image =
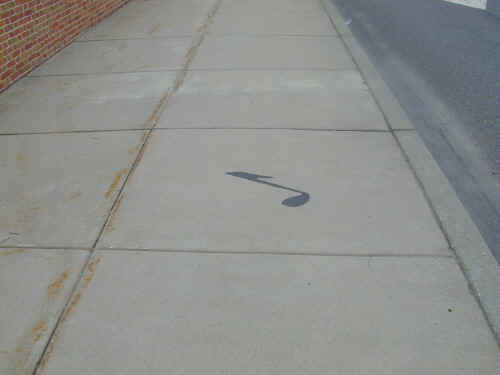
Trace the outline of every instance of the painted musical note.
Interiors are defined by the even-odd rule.
[[[310,198],[309,194],[305,192],[277,184],[262,180],[263,179],[269,179],[273,176],[266,176],[248,173],[246,172],[227,172],[226,174],[237,177],[278,188],[298,193],[300,194],[288,198],[282,201],[282,204],[289,207],[296,207],[301,206],[308,202]]]

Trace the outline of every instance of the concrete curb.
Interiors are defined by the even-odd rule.
[[[363,76],[386,120],[388,126],[395,138],[414,173],[435,215],[439,225],[453,252],[456,260],[463,272],[472,294],[478,303],[493,334],[498,344],[500,336],[500,268],[477,228],[458,198],[455,192],[435,161],[423,142],[415,131],[399,131],[414,129],[410,120],[364,51],[353,36],[343,17],[330,0],[321,1],[333,24]]]
[[[500,18],[500,0],[488,0],[487,3],[486,11],[491,14],[497,17],[498,18]]]

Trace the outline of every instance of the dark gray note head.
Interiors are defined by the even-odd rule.
[[[305,204],[309,201],[310,197],[308,193],[302,193],[302,194],[295,196],[293,196],[282,201],[282,204],[289,207],[296,207],[301,206]]]

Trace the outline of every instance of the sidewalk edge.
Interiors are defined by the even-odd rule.
[[[343,17],[330,0],[320,0],[329,16],[332,23],[337,31],[362,74],[386,120],[388,126],[402,150],[422,188],[445,236],[468,283],[470,291],[477,302],[497,342],[500,343],[500,268],[473,221],[459,199],[454,190],[418,134],[414,131],[398,131],[403,130],[415,129],[403,109],[349,29]]]

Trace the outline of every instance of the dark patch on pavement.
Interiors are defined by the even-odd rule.
[[[276,184],[266,181],[260,179],[269,179],[273,177],[269,176],[266,176],[248,173],[246,172],[227,172],[226,174],[237,177],[249,180],[255,182],[268,185],[274,187],[294,192],[299,193],[299,195],[293,196],[286,199],[282,201],[282,204],[289,207],[296,207],[301,206],[305,204],[309,201],[310,197],[308,193],[281,185]]]

